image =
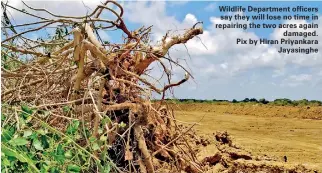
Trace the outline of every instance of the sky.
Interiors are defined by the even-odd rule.
[[[265,98],[269,100],[273,100],[278,98],[322,100],[322,34],[314,38],[321,43],[313,46],[320,49],[318,54],[279,54],[277,51],[281,45],[262,45],[258,46],[248,45],[236,45],[236,38],[253,39],[263,38],[272,39],[281,39],[284,29],[250,29],[246,30],[238,29],[221,29],[215,28],[215,23],[228,23],[220,20],[220,15],[229,15],[219,11],[219,6],[231,6],[236,5],[262,7],[292,7],[300,5],[319,8],[317,23],[322,27],[322,2],[292,1],[281,2],[277,1],[268,2],[247,1],[243,2],[221,1],[195,1],[191,2],[185,1],[157,1],[152,2],[144,1],[121,1],[125,11],[124,20],[130,30],[134,30],[140,27],[153,25],[152,30],[152,39],[156,44],[168,30],[173,30],[172,34],[177,34],[186,29],[192,27],[198,20],[203,22],[204,33],[197,38],[192,39],[187,44],[173,47],[170,51],[171,58],[176,59],[192,72],[194,78],[174,89],[174,98],[217,99],[240,100],[246,98]],[[100,1],[27,1],[25,2],[34,7],[45,8],[53,12],[65,15],[85,15],[87,10],[95,8]],[[120,42],[120,33],[113,31],[101,31],[100,34],[102,38],[111,42]],[[15,19],[16,24],[25,22],[30,19],[12,10],[10,16]],[[174,67],[172,81],[183,79],[184,71]],[[155,76],[162,75],[156,63],[151,65],[151,74]],[[312,21],[262,21],[268,23],[308,23]],[[16,7],[25,8],[20,1],[10,0],[9,3]],[[302,31],[299,29],[289,29],[289,31]],[[38,35],[28,35],[28,37],[34,38]],[[246,12],[244,15],[253,15]],[[103,15],[108,18],[108,14]]]

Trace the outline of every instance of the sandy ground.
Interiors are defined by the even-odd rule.
[[[322,171],[322,120],[303,119],[280,117],[268,117],[249,115],[222,114],[214,112],[197,110],[193,111],[188,111],[181,110],[176,112],[176,119],[187,122],[198,122],[201,124],[195,126],[195,128],[199,134],[207,135],[211,135],[213,132],[226,130],[233,136],[236,143],[254,154],[262,155],[275,156],[282,160],[283,160],[283,156],[287,156],[288,162],[291,163],[300,163],[319,170]]]
[[[296,118],[311,119],[322,120],[322,106],[276,106],[272,105],[254,104],[220,104],[198,103],[192,103],[190,104],[178,104],[174,106],[176,110],[191,111],[214,112],[220,114],[228,114],[247,115],[251,115],[263,117],[277,117]]]

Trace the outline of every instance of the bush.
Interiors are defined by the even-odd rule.
[[[251,102],[257,102],[255,103],[259,102],[256,100],[258,99],[252,98],[248,101]]]
[[[309,104],[313,106],[322,106],[322,101],[315,100],[311,100],[310,102],[309,100]]]
[[[270,102],[268,101],[264,98],[261,99],[260,98],[258,102],[264,104],[268,104]]]
[[[246,99],[242,100],[242,102],[249,102],[251,100],[248,98],[244,98]]]

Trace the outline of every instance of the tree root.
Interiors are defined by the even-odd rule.
[[[134,126],[134,131],[136,139],[138,142],[138,146],[142,154],[144,164],[146,167],[147,173],[154,173],[154,167],[152,161],[151,155],[147,148],[143,132],[141,126],[137,125]]]

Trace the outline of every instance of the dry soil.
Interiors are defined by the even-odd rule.
[[[283,161],[285,155],[287,158],[287,162],[297,164],[303,164],[322,172],[322,120],[317,120],[322,118],[322,114],[319,113],[322,109],[321,107],[315,107],[307,109],[306,107],[295,107],[271,106],[267,107],[263,106],[251,106],[246,109],[233,105],[219,105],[202,103],[200,104],[179,104],[175,109],[175,113],[176,117],[181,123],[186,122],[200,122],[195,128],[200,135],[210,135],[215,132],[225,130],[234,137],[234,141],[242,147],[256,155],[266,155],[276,157]],[[262,114],[265,110],[272,111]],[[314,119],[307,119],[308,116]],[[237,110],[241,110],[239,115]],[[311,113],[315,111],[317,113]]]

